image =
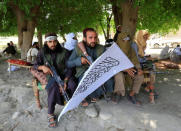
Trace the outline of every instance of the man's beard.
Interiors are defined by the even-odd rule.
[[[50,53],[54,53],[57,52],[63,48],[61,46],[58,42],[54,49],[50,49],[47,44],[44,45],[45,51],[46,52],[52,54]]]
[[[56,45],[54,46],[49,47],[50,50],[54,51],[56,49]]]
[[[86,40],[85,43],[89,48],[94,48],[96,44],[96,42],[89,43],[88,44]]]

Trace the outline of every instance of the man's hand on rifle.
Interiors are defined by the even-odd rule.
[[[51,68],[47,68],[49,67],[42,65],[44,66],[39,66],[39,68],[37,69],[41,70],[46,74],[51,74],[53,77],[53,74],[51,70],[49,69]]]
[[[90,65],[91,64],[86,58],[82,57],[81,58],[81,63],[84,64],[89,64]]]

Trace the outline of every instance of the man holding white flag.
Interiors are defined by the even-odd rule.
[[[97,39],[98,39],[96,31],[92,28],[86,28],[85,30],[84,28],[83,34],[84,40],[81,42],[85,48],[86,51],[89,55],[93,61],[97,59],[105,50],[105,47],[101,45],[97,44]],[[90,66],[90,62],[85,56],[84,52],[77,46],[73,52],[72,53],[67,63],[67,65],[69,68],[76,67],[76,75],[75,75],[79,82],[82,78],[85,72],[89,67]],[[91,102],[96,102],[97,99],[102,95],[103,95],[103,91],[102,88],[99,88],[92,93],[89,96]],[[108,91],[110,95],[112,91],[113,93],[113,89],[114,83],[113,79],[109,79],[104,85],[105,88],[104,93],[108,93]],[[88,101],[84,100],[82,103],[82,106],[88,106]]]
[[[71,110],[77,107],[87,96],[93,92],[98,88],[104,83],[117,73],[119,72],[127,69],[133,67],[133,65],[131,62],[120,49],[117,45],[117,44],[114,43],[111,47],[106,50],[99,58],[95,60],[84,74],[77,88],[72,97],[66,105],[60,114],[58,118],[58,122],[59,121],[61,116],[70,110]],[[78,61],[80,62],[79,68],[82,65],[80,61],[81,61],[81,57],[73,60]],[[89,63],[85,58],[82,62]],[[94,33],[93,34],[97,36],[96,32],[94,31],[93,30]],[[87,37],[89,36],[88,32],[87,34],[86,33]],[[74,64],[72,63],[67,63],[70,64]],[[89,54],[90,55],[92,56],[93,55]]]

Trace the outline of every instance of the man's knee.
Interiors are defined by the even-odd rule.
[[[135,79],[137,82],[141,82],[141,84],[144,80],[144,75],[137,75],[136,74]]]
[[[107,81],[106,81],[104,85],[106,89],[106,92],[113,92],[114,86],[114,79],[112,78],[110,79]]]

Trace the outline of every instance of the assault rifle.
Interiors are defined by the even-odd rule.
[[[53,74],[52,79],[53,77],[52,81],[56,81],[60,88],[61,88],[63,96],[66,102],[70,101],[69,100],[69,97],[65,90],[64,89],[63,85],[64,87],[64,81],[62,80],[61,79],[59,75],[57,73],[55,67],[50,65],[47,61],[46,59],[46,65],[49,67]],[[54,82],[49,82],[52,83]]]
[[[145,61],[140,63],[143,70],[147,69],[148,70],[154,70],[154,63],[159,61],[157,60],[147,60]]]

